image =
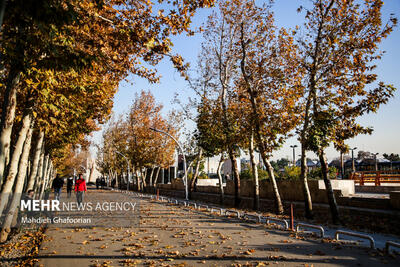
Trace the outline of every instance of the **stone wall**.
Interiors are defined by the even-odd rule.
[[[282,199],[289,201],[304,201],[303,189],[301,181],[285,180],[277,180],[279,191]],[[308,183],[311,195],[314,202],[319,203],[328,203],[326,194],[325,189],[320,189],[319,187],[318,180],[309,180]],[[274,196],[271,183],[267,180],[261,180],[259,185],[260,189],[260,198],[273,199]],[[249,180],[242,180],[241,183],[240,192],[242,197],[253,197],[254,188],[253,181]],[[225,194],[230,195],[234,195],[234,181],[227,181],[225,189]],[[335,196],[342,196],[341,190],[334,190]],[[199,192],[207,192],[207,190],[204,190],[197,186]],[[217,194],[219,190],[217,187]]]
[[[303,189],[301,181],[285,180],[277,181],[280,194],[283,200],[292,201],[304,201]],[[322,190],[318,180],[310,180],[308,183],[313,202],[318,203],[328,203],[325,189]],[[270,199],[274,199],[272,187],[269,180],[260,180],[260,198]],[[185,190],[182,179],[175,179],[169,184],[158,184],[157,188],[164,191],[169,190]],[[241,180],[240,195],[242,197],[253,197],[254,188],[253,181]],[[196,192],[219,194],[219,186],[196,186]],[[225,194],[233,196],[234,194],[234,181],[228,180],[224,189]],[[334,193],[337,198],[343,196],[343,188],[340,188],[340,183],[332,183],[334,189]],[[354,182],[351,183],[347,183],[350,187],[352,185],[354,191]],[[346,189],[345,191],[346,195],[352,189]]]
[[[219,179],[198,179],[197,181],[197,185],[200,186],[217,186],[219,183]]]
[[[400,199],[399,192],[395,192],[391,193],[391,199],[353,197],[348,195],[354,190],[354,181],[344,180],[339,183],[332,179],[332,184],[338,205],[361,208],[376,209],[383,210],[400,209]],[[302,183],[300,181],[286,180],[277,181],[280,194],[283,201],[292,202],[304,202]],[[210,197],[214,203],[219,203],[220,199],[218,186],[197,186],[195,192],[192,193],[194,199],[203,200],[208,200]],[[308,183],[313,203],[328,204],[327,197],[322,180],[309,180]],[[157,186],[161,194],[179,197],[185,197],[185,189],[181,179],[174,179],[171,184],[158,184]],[[243,200],[241,205],[251,207],[253,199],[253,182],[244,180],[241,183],[241,198],[250,200]],[[260,197],[261,201],[273,200],[274,198],[272,187],[268,180],[262,180],[260,183]],[[228,204],[233,203],[234,191],[234,181],[227,181],[224,191],[226,196],[225,200]],[[146,192],[155,192],[154,189],[148,188]],[[262,201],[259,205],[263,205]]]
[[[392,191],[400,191],[400,186],[396,186],[396,184],[393,184],[393,186],[381,186],[367,185],[359,186],[361,185],[356,185],[355,188],[356,192],[375,193],[385,193],[389,194]]]

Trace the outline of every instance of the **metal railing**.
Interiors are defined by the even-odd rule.
[[[224,213],[224,209],[217,207],[210,207],[210,212],[213,213],[215,211],[219,212],[220,215],[223,215]]]
[[[202,208],[208,210],[209,209],[208,205],[200,204],[198,204],[197,207],[197,209],[201,209]]]
[[[225,210],[225,215],[229,216],[229,214],[234,214],[238,217],[236,218],[240,218],[240,212],[235,210],[227,210],[229,209]]]
[[[341,230],[337,230],[335,233],[335,238],[338,242],[339,240],[339,234],[351,236],[357,237],[369,240],[370,244],[370,247],[373,249],[375,249],[375,243],[374,239],[370,236],[368,235],[362,234],[346,231]]]
[[[391,246],[394,247],[400,248],[400,243],[397,243],[393,241],[387,241],[385,245],[385,249],[386,253],[390,253],[390,248]]]
[[[196,209],[197,208],[197,204],[194,202],[188,202],[188,206],[187,204],[188,207],[192,206]]]
[[[262,219],[262,216],[258,214],[252,214],[244,213],[243,217],[244,219],[253,220],[255,219],[256,222],[261,223]]]
[[[361,171],[355,172],[351,174],[350,179],[355,181],[355,184],[363,185],[366,183],[374,183],[376,187],[377,186],[380,186],[382,182],[383,183],[400,183],[400,170],[382,170],[378,171]]]
[[[281,223],[283,224],[285,228],[283,229],[287,230],[289,229],[289,225],[287,221],[288,220],[276,218],[270,217],[262,217],[266,222],[266,224],[270,224],[271,221],[273,221],[277,223]]]
[[[298,223],[296,227],[296,232],[299,232],[300,227],[306,228],[310,228],[319,230],[320,232],[320,237],[323,238],[324,236],[324,230],[322,226],[313,225],[309,224],[302,223]]]

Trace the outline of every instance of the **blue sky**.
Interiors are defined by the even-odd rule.
[[[388,104],[381,107],[376,114],[368,114],[358,120],[362,125],[373,126],[374,130],[372,135],[359,136],[347,142],[350,146],[367,151],[383,153],[400,153],[400,55],[400,30],[398,26],[387,39],[383,41],[381,48],[387,52],[378,65],[377,72],[380,80],[394,85],[398,90]],[[159,84],[149,84],[145,79],[129,76],[130,83],[122,82],[119,87],[119,91],[115,94],[113,111],[116,115],[127,112],[136,94],[142,90],[151,90],[157,101],[163,104],[165,112],[174,108],[178,110],[179,106],[170,103],[177,92],[183,103],[192,93],[187,84],[173,68],[169,60],[164,60],[156,67],[162,77]],[[296,12],[297,7],[307,1],[293,0],[277,0],[273,7],[276,24],[280,27],[292,27],[303,24],[303,15]],[[198,54],[202,40],[201,33],[192,37],[180,36],[172,38],[174,45],[172,52],[181,54],[187,62],[191,62],[191,68],[195,67]],[[400,16],[400,0],[386,0],[383,9],[384,22],[392,12],[399,18]],[[290,138],[281,149],[274,154],[274,158],[288,157],[290,160],[292,156],[291,144],[298,144],[297,138]],[[193,19],[193,26],[201,26],[206,20],[212,9],[201,9]],[[329,160],[339,156],[334,149],[328,148],[327,153]],[[100,133],[95,133],[94,138],[95,143],[99,141]],[[311,152],[309,157],[316,158]]]

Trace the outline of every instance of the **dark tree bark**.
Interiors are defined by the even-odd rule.
[[[11,138],[12,130],[14,123],[17,101],[17,84],[19,83],[21,72],[16,70],[12,67],[8,75],[3,101],[1,118],[0,125],[0,187],[3,182],[3,178],[5,175],[6,167],[8,164],[10,154]]]
[[[339,224],[340,222],[339,212],[336,200],[331,183],[331,182],[328,176],[328,165],[324,151],[324,150],[320,149],[318,153],[321,165],[321,170],[323,178],[325,185],[328,201],[330,208],[333,223],[335,224]]]
[[[192,192],[196,191],[195,190],[196,183],[198,178],[200,167],[200,165],[203,153],[203,149],[201,148],[199,148],[199,153],[197,158],[196,169],[195,167],[195,172],[191,180],[190,186],[188,194],[188,198],[191,199],[192,197]]]
[[[236,156],[235,156],[233,151],[231,149],[229,152],[229,157],[231,161],[232,167],[232,171],[234,182],[234,195],[235,199],[234,201],[234,205],[237,209],[239,207],[241,202],[240,191],[240,177],[238,168],[236,160]]]
[[[305,217],[309,219],[313,219],[313,212],[311,195],[309,190],[307,176],[308,171],[307,164],[306,155],[306,151],[303,144],[301,146],[301,173],[300,177],[302,182],[302,186],[304,199],[305,211]]]
[[[249,148],[250,159],[253,176],[254,185],[254,189],[253,202],[254,200],[253,207],[255,211],[259,210],[259,204],[260,200],[259,191],[259,186],[258,169],[255,161],[254,150],[254,135],[252,130],[251,132]]]
[[[224,161],[224,157],[223,153],[221,153],[221,157],[217,168],[217,172],[219,181],[220,195],[220,204],[222,205],[224,202],[224,194],[223,181],[221,173],[221,169],[223,161]]]

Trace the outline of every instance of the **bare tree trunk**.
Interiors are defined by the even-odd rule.
[[[311,195],[309,190],[307,176],[308,171],[306,155],[306,151],[303,144],[301,146],[301,176],[303,192],[305,208],[305,217],[309,219],[313,219],[313,212]]]
[[[157,170],[153,181],[153,185],[156,186],[157,184],[159,174],[161,167],[157,167]]]
[[[146,168],[145,167],[142,178],[143,186],[144,188],[142,189],[146,190],[147,185],[147,181],[146,183],[148,169]]]
[[[153,168],[152,166],[150,175],[149,180],[149,186],[151,186],[152,188],[153,184],[153,181],[154,167]]]
[[[140,178],[141,174],[140,171],[136,169],[136,177],[138,185],[138,191],[143,191],[143,185],[141,177]]]
[[[199,173],[201,161],[203,153],[203,149],[201,148],[199,148],[199,152],[197,157],[197,161],[195,169],[195,172],[192,178],[190,186],[189,194],[188,198],[191,199],[191,193],[194,191],[197,180]]]
[[[50,176],[50,172],[52,167],[52,163],[49,154],[48,156],[48,160],[46,168],[44,174],[45,179],[47,182],[45,189],[46,189],[51,177]]]
[[[2,109],[2,113],[0,125],[0,187],[3,183],[3,178],[5,175],[6,167],[8,164],[10,154],[11,136],[15,117],[15,113],[17,101],[16,94],[17,96],[17,84],[19,83],[21,72],[14,70],[14,68],[11,68],[8,77],[6,88],[4,93],[4,97]]]
[[[305,111],[304,122],[300,137],[301,145],[301,170],[300,179],[302,180],[305,209],[305,217],[309,219],[313,219],[313,211],[311,195],[309,190],[307,178],[308,174],[307,160],[306,155],[306,144],[307,142],[306,137],[306,133],[309,127],[310,115],[311,100],[310,95],[311,97],[311,92],[310,92],[306,102]]]
[[[221,157],[217,168],[217,172],[219,181],[220,195],[220,204],[223,204],[224,202],[224,194],[223,181],[221,173],[221,170],[222,164],[224,160],[224,153],[221,153]]]
[[[38,172],[40,157],[43,145],[44,136],[44,132],[42,131],[40,131],[39,136],[39,138],[36,145],[34,157],[31,171],[29,175],[27,190],[34,189],[35,180]]]
[[[259,185],[258,170],[257,165],[255,161],[254,152],[254,134],[252,130],[251,131],[249,149],[250,159],[252,170],[254,181],[254,205],[253,207],[255,211],[259,210],[259,204],[260,200],[259,191]]]
[[[6,241],[11,230],[11,226],[15,215],[18,214],[18,207],[20,202],[21,196],[23,189],[27,169],[27,165],[31,144],[32,135],[33,127],[33,122],[31,125],[26,136],[26,138],[23,150],[19,164],[19,168],[18,175],[16,181],[14,192],[8,212],[6,213],[4,221],[0,235],[0,242],[4,242]]]
[[[43,198],[43,194],[48,182],[46,179],[45,173],[47,168],[47,166],[49,162],[49,156],[48,153],[45,157],[45,158],[42,170],[41,171],[41,180],[43,181],[42,186],[40,189],[39,195],[39,199],[41,199]]]
[[[340,167],[341,179],[344,179],[345,174],[344,171],[344,155],[343,151],[340,151]]]
[[[241,200],[240,195],[240,177],[238,168],[236,160],[236,158],[233,151],[230,148],[229,155],[232,165],[232,170],[234,181],[234,199],[235,197],[234,203],[234,205],[237,209],[240,205]]]
[[[89,173],[89,182],[92,181],[93,176],[94,174],[95,166],[95,162],[92,162],[91,167]]]
[[[267,169],[273,190],[275,200],[276,212],[279,214],[283,214],[284,210],[283,206],[279,192],[277,184],[274,173],[274,170],[265,152],[261,148],[260,150],[261,156],[263,160],[263,162]]]
[[[48,167],[47,177],[48,183],[46,187],[47,189],[48,187],[48,186],[52,184],[54,178],[53,174],[53,170],[54,170],[52,161],[50,159],[49,169]]]
[[[18,170],[19,163],[23,148],[30,126],[32,120],[32,116],[30,112],[27,113],[29,114],[25,114],[22,120],[22,126],[19,132],[18,137],[11,159],[9,166],[8,172],[2,188],[0,199],[0,215],[6,206],[11,192],[14,185],[14,183]]]
[[[31,171],[32,163],[29,158],[28,156],[27,167],[27,169],[26,174],[24,179],[25,179],[24,183],[23,192],[26,192],[27,191],[27,187],[29,180],[28,182],[29,176]],[[32,136],[31,139],[33,138]]]
[[[109,169],[108,172],[107,186],[110,187],[111,187],[112,177],[111,169]]]
[[[40,155],[40,159],[38,169],[37,174],[35,178],[35,187],[34,185],[35,195],[37,197],[39,197],[40,192],[43,182],[44,182],[42,178],[42,173],[44,162],[44,148],[43,148]]]
[[[115,171],[111,170],[112,179],[115,179],[115,184],[116,188],[119,188],[120,184],[118,180],[117,173]]]
[[[116,171],[115,173],[116,177],[117,180],[119,185],[119,189],[123,190],[122,189],[122,179],[121,174]]]
[[[45,189],[47,189],[50,184],[51,186],[54,177],[53,176],[52,174],[53,170],[53,164],[50,158],[49,157],[49,162],[48,167],[46,173],[46,181],[48,181],[46,186]]]
[[[187,171],[189,175],[189,172],[193,174],[193,168],[192,168],[194,161],[191,161],[187,167]]]
[[[328,163],[327,163],[325,154],[323,149],[318,150],[318,155],[320,160],[321,166],[321,170],[325,185],[328,201],[330,207],[332,219],[334,224],[336,224],[340,223],[339,211],[331,183],[331,182],[328,176]]]

